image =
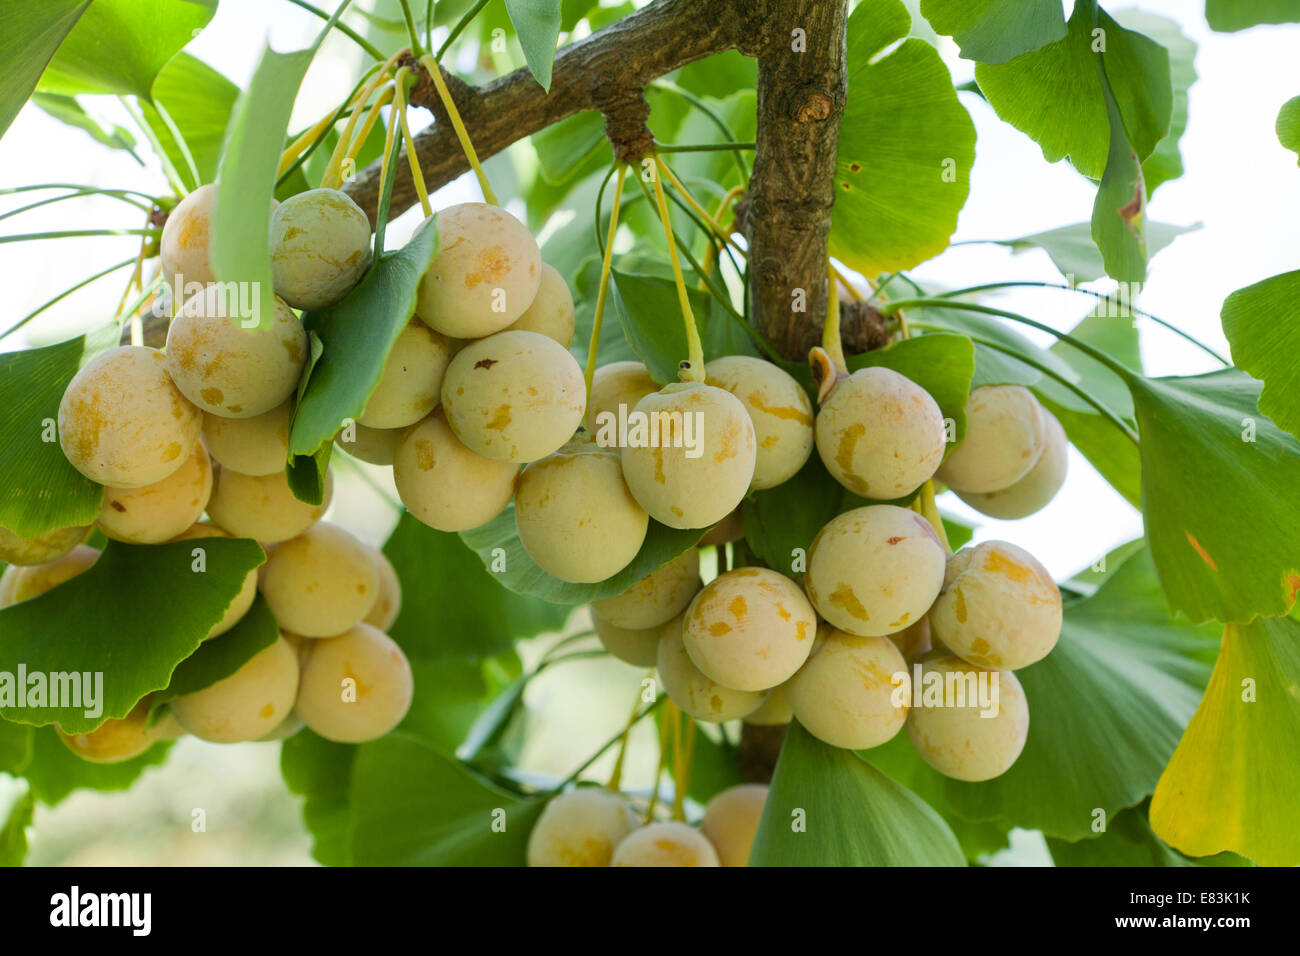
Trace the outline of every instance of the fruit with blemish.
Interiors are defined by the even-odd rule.
[[[357,419],[358,424],[371,429],[398,429],[414,424],[429,414],[438,405],[444,375],[455,351],[452,341],[414,319],[400,332],[387,357],[380,380],[368,398],[363,412]]]
[[[552,338],[567,350],[572,344],[575,331],[575,309],[571,291],[559,271],[544,262],[541,268],[541,279],[538,291],[532,303],[519,318],[507,329],[530,331]]]
[[[662,627],[656,660],[660,682],[672,701],[685,713],[699,720],[709,722],[723,722],[746,716],[758,708],[764,696],[761,692],[745,691],[724,687],[703,674],[690,658],[683,642],[683,614]]]
[[[787,692],[794,716],[805,729],[825,743],[845,749],[868,749],[887,742],[901,730],[907,717],[910,688],[907,663],[897,647],[886,637],[863,637],[831,629],[808,661],[790,681]]]
[[[109,718],[93,731],[69,734],[56,725],[59,738],[70,751],[83,760],[99,764],[112,764],[126,761],[142,754],[159,741],[175,738],[185,732],[170,712],[150,727],[147,719],[151,709],[151,697],[145,697],[123,718]]]
[[[744,723],[760,726],[776,726],[788,724],[793,717],[793,710],[789,700],[789,681],[771,689],[765,696],[763,701],[757,709],[744,717]],[[814,648],[818,645],[815,641]]]
[[[1017,385],[980,386],[971,392],[966,407],[966,430],[963,439],[951,452],[935,474],[954,491],[989,493],[1009,487],[1023,478],[1038,461],[1046,442],[1046,417],[1039,402],[1028,389]]]
[[[367,215],[345,192],[328,188],[318,188],[299,193],[286,200],[275,209],[270,219],[270,251],[272,276],[275,293],[296,309],[309,310],[320,309],[341,301],[363,277],[371,259],[371,230]]]
[[[360,743],[384,736],[401,722],[410,706],[413,693],[413,676],[409,662],[399,646],[385,633],[363,622],[340,636],[304,642],[302,649],[302,673],[296,712],[310,730],[329,740],[344,743]]]
[[[204,412],[203,439],[211,458],[224,468],[251,476],[264,476],[284,471],[287,462],[292,403],[287,401],[260,415],[247,418],[226,418]]]
[[[364,621],[382,631],[386,632],[396,620],[400,612],[402,600],[401,584],[395,568],[385,554],[379,549],[366,545],[367,552],[370,556],[376,570],[378,581],[378,593],[374,604],[364,617]]]
[[[710,361],[707,366],[707,383],[732,393],[742,402],[755,428],[756,456],[752,487],[757,490],[775,487],[790,479],[800,470],[808,459],[814,446],[813,409],[807,393],[792,376],[773,363],[751,356],[728,356]]]
[[[1045,507],[1055,496],[1063,485],[1067,476],[1069,442],[1064,430],[1054,415],[1044,409],[1042,413],[1045,421],[1046,436],[1043,451],[1035,464],[1022,478],[1005,488],[985,493],[954,490],[961,500],[983,514],[1003,520],[1012,520],[1028,517]]]
[[[716,867],[721,865],[716,851],[707,838],[694,828],[680,822],[655,822],[636,830],[622,841],[615,849],[610,865],[617,867]]]
[[[213,482],[212,469],[207,452],[201,442],[196,444],[182,467],[158,482],[138,488],[106,488],[96,526],[108,538],[132,544],[155,544],[167,541],[182,533],[199,519],[208,504]]]
[[[699,550],[691,548],[632,585],[622,593],[592,602],[592,615],[619,628],[639,630],[661,626],[684,611],[701,586],[699,574]]]
[[[352,422],[339,431],[335,438],[335,444],[352,456],[362,461],[381,466],[393,466],[397,446],[404,434],[404,429],[374,429]]]
[[[171,702],[172,713],[187,732],[201,739],[218,743],[230,743],[255,740],[274,730],[292,711],[299,682],[297,655],[289,642],[278,636],[275,642],[249,659],[232,674],[204,689],[177,698]]]
[[[0,607],[9,607],[46,593],[90,568],[99,557],[100,551],[87,545],[78,545],[65,555],[45,564],[30,566],[10,565],[0,576]]]
[[[715,849],[721,865],[725,867],[748,867],[749,857],[770,788],[765,784],[748,783],[731,787],[718,793],[707,804],[704,816],[700,822],[700,831],[709,841]]]
[[[184,287],[193,283],[206,284],[217,280],[210,261],[211,225],[217,194],[216,184],[206,184],[199,187],[180,200],[168,215],[160,240],[160,253],[161,268],[170,287],[179,276]]]
[[[327,510],[332,496],[333,484],[332,472],[326,473],[322,502],[314,505],[296,498],[283,471],[264,476],[251,476],[219,467],[214,472],[212,493],[206,510],[214,522],[235,536],[252,538],[264,543],[280,542],[299,535],[317,521]]]
[[[321,521],[298,536],[282,543],[269,558],[259,586],[279,624],[288,631],[304,637],[322,638],[342,634],[364,619],[375,604],[379,591],[379,574],[372,555],[364,544],[344,529]]]
[[[86,539],[90,532],[90,526],[77,526],[58,528],[35,536],[24,537],[0,525],[0,561],[10,565],[30,566],[47,563],[65,555]]]
[[[600,787],[580,787],[556,796],[546,805],[530,833],[527,848],[527,865],[531,867],[601,867],[610,865],[615,847],[639,826],[641,820],[622,796]]]
[[[635,361],[618,361],[598,367],[593,376],[585,422],[588,429],[594,433],[607,421],[613,421],[615,429],[621,406],[625,415],[633,410],[641,399],[659,390],[660,386],[651,376],[643,363]],[[617,442],[608,442],[607,446],[614,447]],[[611,420],[602,415],[612,416]]]
[[[439,408],[423,421],[404,432],[395,449],[393,463],[393,477],[401,500],[415,518],[432,528],[451,532],[472,529],[490,521],[505,509],[514,493],[519,469],[517,465],[484,457],[465,446],[452,431]]]

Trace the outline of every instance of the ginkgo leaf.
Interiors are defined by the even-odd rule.
[[[1065,35],[1066,27],[1061,0],[921,0],[921,11],[938,32],[952,36],[959,45],[963,58],[990,63],[1004,62],[1058,40]]]
[[[1259,399],[1259,410],[1270,416],[1277,425],[1294,435],[1300,436],[1300,364],[1294,358],[1300,350],[1300,270],[1274,276],[1234,292],[1225,299],[1221,312],[1222,327],[1230,345],[1235,365],[1264,383]]]

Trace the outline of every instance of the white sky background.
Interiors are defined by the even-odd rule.
[[[1175,18],[1198,46],[1188,128],[1181,142],[1186,175],[1161,187],[1148,208],[1151,219],[1175,223],[1204,222],[1203,230],[1180,239],[1154,259],[1141,305],[1226,352],[1217,315],[1227,293],[1258,280],[1297,267],[1294,222],[1300,194],[1300,168],[1274,137],[1274,121],[1281,104],[1300,90],[1294,66],[1300,27],[1262,27],[1238,34],[1213,34],[1202,20],[1203,0],[1148,0],[1141,9]],[[978,96],[961,94],[978,127],[977,156],[971,191],[954,239],[1015,237],[1090,219],[1094,188],[1063,162],[1048,166],[1034,142],[998,120]],[[1111,547],[1140,533],[1140,517],[1075,453],[1066,487],[1050,507],[1023,522],[1003,523],[977,516],[982,538],[1009,538],[1032,551],[1059,577],[1085,566]],[[29,105],[0,142],[0,171],[5,185],[60,181],[159,191],[163,181],[156,169],[143,170],[125,153],[101,148],[87,137]],[[0,319],[4,328],[78,279],[127,257],[136,248],[132,238],[62,240],[0,245],[0,273],[8,293]],[[279,51],[302,47],[315,36],[321,21],[288,4],[255,0],[223,0],[214,22],[187,48],[241,85],[248,83],[266,35]],[[1015,256],[999,246],[956,247],[913,273],[953,287],[1010,279],[1060,280],[1041,251]],[[0,349],[56,341],[103,324],[118,304],[125,270],[66,299],[28,327],[28,335],[0,342]],[[348,39],[334,36],[314,63],[295,113],[295,128],[322,116],[347,94],[362,58]],[[65,202],[2,222],[0,234],[141,224],[138,211],[104,198]],[[1174,336],[1149,324],[1142,329],[1143,353],[1149,371],[1158,374],[1192,373],[1213,369],[1214,362]],[[1084,297],[1065,293],[1023,292],[1002,297],[1006,307],[1067,328],[1088,310]],[[466,176],[435,196],[435,207],[478,197],[477,186]],[[972,68],[946,39],[941,47],[958,83],[971,79]],[[91,111],[127,125],[112,98],[86,98]],[[399,242],[419,219],[408,214],[391,234]],[[35,197],[0,198],[0,210],[13,209]],[[949,495],[942,504],[956,514],[975,515]],[[523,64],[517,45],[512,45],[513,66]]]

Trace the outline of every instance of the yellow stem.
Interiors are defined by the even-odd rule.
[[[441,68],[432,54],[425,54],[419,58],[419,63],[431,76],[443,106],[447,113],[465,156],[478,180],[486,202],[492,205],[499,204],[479,161],[477,154],[442,74]]]
[[[360,129],[355,135],[346,150],[343,159],[340,163],[340,172],[343,164],[350,160],[355,160],[359,154],[376,123],[382,116],[382,108],[392,102],[395,96],[396,88],[391,85],[384,88],[375,102],[367,111],[365,120]]]
[[[395,84],[395,102],[394,109],[401,125],[407,162],[410,169],[414,186],[425,216],[430,217],[433,211],[429,199],[413,138],[410,133],[406,112],[406,102],[405,87],[406,71],[403,67]]]
[[[639,715],[641,703],[641,684],[638,683],[632,709],[622,735],[618,754],[613,772],[607,785],[608,789],[619,791],[630,735]]]
[[[672,714],[676,709],[675,705],[670,699],[666,702],[660,722],[659,743],[659,760],[653,781],[650,800],[645,815],[647,822],[652,820],[658,801],[661,780],[667,764],[667,757],[669,740],[670,720]]]
[[[708,213],[687,188],[670,169],[660,156],[656,155],[656,163],[665,176],[686,202],[713,230],[723,241],[740,251],[740,246],[733,240],[730,234],[715,217]]]
[[[702,347],[683,276],[660,175],[653,175],[653,184],[659,214],[664,228],[686,334],[689,366],[680,373],[682,380],[700,382],[706,381]],[[661,157],[655,156],[658,171],[667,172]]]
[[[927,519],[938,535],[946,550],[951,553],[952,549],[947,537],[946,529],[936,505],[933,481],[928,479],[922,487],[918,500],[919,504],[919,513]]]
[[[838,373],[847,373],[847,367],[842,345],[840,330],[840,311],[838,298],[837,279],[833,265],[828,270],[829,285],[826,314],[823,328],[822,345]]]
[[[323,136],[334,125],[336,112],[332,111],[316,124],[299,136],[283,153],[277,172],[277,177],[282,176],[303,152]],[[359,101],[363,91],[360,87],[348,102],[345,109],[357,110],[362,105]]]
[[[597,366],[598,345],[601,332],[611,270],[614,241],[618,223],[622,195],[627,169],[625,164],[619,163],[617,178],[607,238],[605,245],[601,274],[594,314],[585,374],[586,393],[589,400],[595,370]]]
[[[838,270],[833,263],[830,263],[830,271],[833,281],[837,280],[845,286],[848,291],[851,298],[855,301],[860,301],[862,297],[857,288]]]
[[[706,249],[705,258],[701,268],[703,273],[698,287],[702,290],[708,289],[707,277],[712,275],[713,270],[717,257],[717,250],[714,244],[710,243]],[[728,191],[723,197],[711,221],[721,227],[722,219],[730,204],[736,197],[743,194],[745,188],[738,186]]]
[[[387,125],[384,150],[381,162],[379,188],[378,195],[382,197],[385,193],[387,184],[386,180],[396,144],[396,134],[400,127],[400,122],[397,116],[393,115]]]
[[[685,819],[684,809],[685,789],[683,785],[683,778],[685,771],[683,764],[684,747],[682,737],[682,724],[685,717],[680,710],[676,710],[673,715],[673,766],[674,796],[672,814],[672,819],[680,821]]]
[[[381,84],[387,80],[389,72],[401,55],[400,51],[392,56],[362,89],[357,98],[357,105],[353,110],[334,150],[322,180],[322,186],[328,188],[338,188],[341,183],[340,169],[344,158],[352,142],[352,137],[358,121],[371,97]]]

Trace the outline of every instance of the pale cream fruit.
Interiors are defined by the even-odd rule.
[[[701,721],[722,722],[743,717],[757,709],[765,696],[759,692],[735,690],[718,684],[703,674],[691,659],[683,642],[683,616],[674,619],[662,628],[657,654],[657,667],[663,688],[673,702],[685,713]]]
[[[707,383],[729,391],[742,402],[754,425],[757,447],[752,487],[757,490],[774,487],[785,482],[801,469],[811,454],[814,444],[812,404],[806,392],[792,376],[773,363],[750,356],[726,356],[707,363]]]
[[[306,726],[296,715],[292,713],[273,729],[257,740],[261,742],[267,742],[285,740],[295,735]]]
[[[400,498],[414,517],[432,528],[448,532],[468,530],[489,522],[505,509],[514,493],[519,470],[517,465],[482,457],[461,443],[438,410],[423,421],[405,431],[395,450],[393,465],[393,476]]]
[[[910,680],[906,661],[893,643],[885,637],[860,637],[833,629],[788,686],[788,695],[795,717],[803,727],[823,742],[845,749],[868,749],[887,742],[901,730],[907,718],[910,696]]]
[[[612,656],[632,665],[642,667],[654,667],[658,658],[658,650],[661,627],[650,627],[643,629],[630,629],[618,627],[607,622],[593,613],[592,618],[593,627],[601,644]]]
[[[933,636],[958,656],[979,667],[1012,670],[1020,669],[1045,657],[1058,642],[1064,614],[1059,589],[1046,569],[1031,554],[1008,542],[990,541],[962,549],[949,559],[942,590],[928,615]]]
[[[247,537],[268,543],[280,542],[299,535],[317,521],[327,511],[332,495],[333,481],[331,472],[326,475],[323,499],[319,505],[310,504],[295,497],[283,472],[262,476],[250,476],[220,468],[214,471],[213,488],[207,510],[213,521],[236,537]]]
[[[615,849],[610,865],[616,867],[716,867],[721,865],[716,851],[708,839],[697,830],[681,822],[656,822],[638,829],[623,840]]]
[[[379,591],[379,574],[372,556],[366,545],[345,530],[333,524],[322,522],[314,525],[296,537],[281,543],[267,561],[265,574],[259,586],[278,623],[287,630],[299,636],[321,638],[343,634],[362,621],[375,604]]]
[[[63,556],[85,540],[90,532],[90,526],[75,526],[55,529],[33,537],[23,537],[0,525],[0,560],[9,565],[32,566],[46,563]]]
[[[828,522],[814,540],[809,551],[805,588],[818,613],[835,627],[861,636],[885,636],[907,627],[926,613],[942,587],[947,552],[926,519],[907,509],[889,505],[876,505],[847,511]]]
[[[407,714],[413,695],[413,677],[409,662],[400,648],[387,634],[365,623],[360,623],[343,635],[316,641],[305,641],[302,650],[302,677],[296,713],[313,732],[334,742],[357,743],[377,739],[395,728]]]
[[[570,289],[558,270],[547,264],[541,266],[541,282],[536,296],[528,309],[507,329],[530,331],[552,338],[567,350],[572,344],[575,330],[575,314],[574,303]]]
[[[754,475],[756,443],[753,423],[740,400],[723,389],[699,383],[673,383],[639,401],[622,450],[623,471],[631,492],[650,515],[667,526],[682,529],[704,528],[718,523],[737,507],[747,491]],[[598,430],[597,443],[607,444]]]
[[[731,787],[719,793],[710,800],[700,823],[700,831],[709,841],[715,849],[721,865],[725,867],[748,867],[749,856],[759,825],[769,790],[768,785],[749,783]]]
[[[287,401],[260,415],[247,418],[225,418],[208,413],[204,414],[203,437],[211,458],[224,468],[250,476],[264,476],[284,471],[287,465],[292,403]]]
[[[975,667],[954,656],[941,656],[923,661],[919,705],[912,708],[906,726],[909,739],[920,756],[934,769],[948,777],[969,782],[985,781],[1001,775],[1015,763],[1026,742],[1029,725],[1029,709],[1023,689],[1012,671],[990,671]]]
[[[1032,515],[1047,505],[1055,496],[1063,485],[1067,476],[1069,440],[1056,417],[1044,409],[1042,413],[1045,421],[1046,435],[1045,446],[1037,462],[1021,479],[1001,490],[985,493],[955,491],[961,500],[983,514],[1003,520],[1014,520]]]
[[[248,572],[237,595],[228,606],[220,619],[210,630],[204,639],[206,640],[227,632],[240,621],[250,608],[256,597],[260,569],[265,567],[265,563],[258,568]],[[234,536],[222,528],[210,523],[197,523],[175,537],[174,541],[193,541],[216,537],[230,538]]]
[[[937,471],[937,477],[955,491],[986,493],[1001,490],[1021,480],[1038,461],[1046,442],[1046,422],[1042,407],[1029,389],[1017,385],[980,386],[971,392],[966,407],[966,430],[964,438],[952,451]]]
[[[907,497],[935,474],[945,452],[945,424],[940,408],[928,392],[904,376],[884,367],[867,367],[836,383],[819,409],[816,422],[816,443],[822,461],[835,479],[854,494],[879,501]]]
[[[0,607],[9,607],[46,593],[88,569],[99,557],[99,551],[87,545],[77,545],[70,552],[48,563],[32,566],[8,566],[0,578]]]
[[[788,724],[793,717],[793,710],[789,700],[789,681],[771,689],[764,698],[760,707],[745,717],[743,722],[759,726],[778,726]],[[814,642],[814,653],[819,643]]]
[[[400,612],[402,601],[402,594],[400,580],[392,563],[379,549],[367,546],[367,550],[376,570],[378,581],[378,593],[374,604],[362,620],[382,631],[386,632],[396,620]]]
[[[275,209],[270,220],[270,249],[272,276],[276,294],[296,309],[313,310],[335,304],[346,296],[365,274],[371,259],[371,229],[366,213],[345,193],[337,189],[319,188],[299,193],[286,200]]]
[[[525,226],[503,209],[483,203],[465,203],[438,211],[439,249],[419,284],[417,310],[419,317],[437,331],[454,338],[480,338],[505,329],[522,316],[537,296],[542,276],[542,261],[537,243]]]
[[[356,421],[369,429],[396,429],[412,425],[427,416],[438,404],[444,375],[455,351],[452,342],[419,321],[412,321],[399,334],[386,360],[381,379],[367,400],[365,410]]]
[[[531,867],[609,867],[615,847],[640,825],[639,817],[622,796],[599,787],[580,787],[554,797],[544,808],[529,837],[527,848],[527,865]]]
[[[342,428],[335,438],[335,444],[352,456],[368,463],[383,466],[393,466],[397,446],[403,437],[405,429],[372,429],[354,422]]]
[[[930,626],[928,618],[923,617],[900,631],[887,635],[908,662],[915,661],[931,651],[933,644]]]
[[[212,468],[206,451],[201,443],[196,443],[193,451],[181,468],[158,482],[138,488],[106,488],[96,526],[104,534],[111,539],[134,544],[156,544],[172,539],[199,519],[207,505],[212,487]]]
[[[296,314],[280,299],[276,297],[273,317],[262,317],[266,328],[244,328],[237,309],[227,306],[224,286],[213,283],[186,301],[167,331],[167,370],[177,387],[192,403],[207,412],[227,418],[249,418],[266,413],[288,400],[295,393],[308,356],[308,335]]]
[[[587,439],[576,438],[561,449],[527,467],[520,478],[515,497],[515,519],[520,540],[530,557],[548,574],[570,583],[593,583],[605,580],[622,570],[637,556],[648,530],[649,518],[625,486],[618,452],[598,447]]]
[[[99,764],[119,763],[141,755],[157,742],[178,736],[184,731],[170,714],[162,718],[152,727],[147,726],[147,719],[151,708],[150,697],[141,700],[124,718],[106,720],[92,732],[69,734],[56,725],[56,729],[61,740],[69,750],[83,760]]]
[[[467,345],[451,361],[442,384],[442,409],[455,434],[469,449],[491,459],[521,463],[535,461],[559,449],[572,437],[582,421],[586,399],[584,373],[570,353],[552,339],[529,331],[506,331]]]
[[[178,276],[183,287],[193,283],[206,284],[217,280],[210,261],[211,223],[217,192],[216,184],[206,184],[199,187],[182,199],[168,215],[160,240],[160,258],[162,270],[169,286],[176,283]]]
[[[171,701],[172,713],[187,732],[203,740],[219,743],[230,743],[256,740],[275,730],[292,711],[299,684],[299,669],[296,653],[288,641],[279,636],[275,643],[254,655],[232,674],[204,689]]]
[[[641,630],[661,626],[684,611],[701,586],[699,570],[699,551],[693,547],[635,583],[620,594],[592,602],[592,615],[619,628]]]
[[[621,408],[623,417],[632,411],[641,399],[659,390],[660,386],[651,376],[643,363],[635,361],[620,361],[598,367],[594,372],[585,422],[588,429],[593,432],[608,422],[612,422],[616,430]]]
[[[159,481],[182,466],[198,439],[202,422],[200,411],[179,390],[168,375],[165,357],[159,350],[140,346],[112,347],[91,360],[73,376],[61,400],[58,413],[58,429],[61,448],[73,467],[92,481],[114,487],[139,487]]]
[[[729,515],[713,526],[709,530],[700,540],[699,547],[705,547],[722,545],[740,540],[744,537],[743,514],[743,505],[732,511]]]
[[[683,636],[688,655],[704,675],[729,688],[748,691],[766,691],[790,678],[808,658],[816,631],[816,612],[796,583],[776,572],[765,568],[743,567],[721,574],[696,595],[686,614]]]

